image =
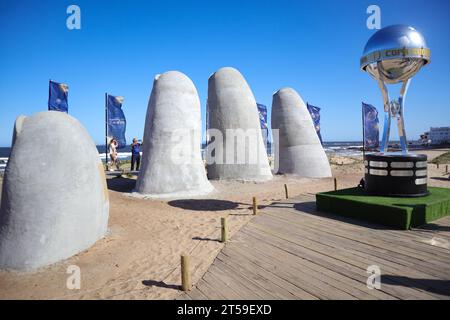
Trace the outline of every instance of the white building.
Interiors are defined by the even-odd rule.
[[[428,138],[429,138],[431,144],[435,145],[438,144],[450,143],[450,126],[448,127],[431,127],[430,130]]]

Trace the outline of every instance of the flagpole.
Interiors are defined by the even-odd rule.
[[[47,109],[49,112],[49,107],[51,92],[51,84],[52,80],[50,78],[49,80],[49,93],[48,102]]]
[[[207,152],[208,148],[209,140],[208,128],[210,124],[209,123],[209,115],[208,108],[209,110],[208,103],[208,99],[206,100],[205,115],[205,146],[203,151],[205,162],[207,159]]]
[[[362,123],[363,139],[363,162],[365,158],[365,129],[364,112],[364,107],[362,103]]]
[[[105,162],[106,170],[108,170],[108,132],[108,122],[107,103],[107,93],[105,93]]]

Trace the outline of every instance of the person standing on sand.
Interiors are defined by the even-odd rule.
[[[117,162],[117,148],[118,144],[117,140],[113,138],[110,142],[109,147],[109,153],[111,160],[111,166],[110,171],[113,171],[112,167],[115,166],[119,171],[119,168]]]
[[[132,152],[131,161],[131,171],[135,171],[134,170],[136,164],[136,171],[139,171],[140,165],[141,156],[140,153],[140,146],[143,144],[138,142],[137,138],[133,138],[133,142],[131,146],[131,154]]]

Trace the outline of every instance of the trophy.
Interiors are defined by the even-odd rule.
[[[360,63],[361,69],[367,72],[377,81],[383,97],[385,117],[380,153],[366,154],[364,160],[365,172],[364,187],[367,192],[372,194],[390,196],[410,196],[410,197],[427,195],[427,156],[408,153],[408,145],[406,137],[404,122],[404,112],[405,98],[411,79],[422,67],[430,62],[430,51],[422,35],[412,27],[401,25],[393,25],[378,30],[367,42]],[[401,152],[388,152],[391,118],[396,118]],[[401,83],[399,98],[391,100],[388,93],[387,84],[396,84]]]

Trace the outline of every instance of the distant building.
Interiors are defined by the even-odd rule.
[[[424,133],[420,135],[419,144],[424,145],[428,145],[430,143],[429,138],[429,132],[424,132]]]
[[[428,137],[430,141],[430,144],[434,145],[450,143],[450,126],[446,127],[431,127],[430,130]]]

